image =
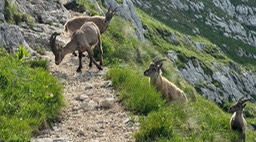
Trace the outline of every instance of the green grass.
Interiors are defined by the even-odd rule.
[[[140,126],[139,131],[134,134],[137,142],[150,142],[154,141],[159,142],[173,142],[171,141],[180,142],[188,142],[207,141],[216,142],[220,141],[225,142],[234,141],[240,136],[236,131],[232,131],[229,124],[229,120],[232,114],[226,113],[214,103],[202,97],[198,94],[196,94],[196,101],[191,101],[187,104],[177,103],[172,103],[169,105],[163,104],[165,100],[161,100],[160,95],[149,83],[146,77],[143,77],[141,72],[138,72],[128,67],[113,67],[108,73],[108,77],[113,81],[114,87],[116,87],[119,93],[119,96],[126,108],[136,114],[140,114]],[[248,141],[255,141],[256,132],[248,129],[246,135]],[[255,115],[254,113],[255,105],[250,104],[248,108],[251,115]],[[247,117],[249,123],[255,120],[255,116]]]
[[[231,65],[232,59],[221,51],[221,48],[214,44],[208,39],[201,36],[193,36],[189,39],[193,42],[200,42],[206,46],[203,51],[199,51],[193,46],[184,41],[184,35],[151,17],[142,11],[137,10],[144,26],[147,27],[145,35],[149,41],[144,42],[140,42],[134,39],[132,32],[133,27],[122,19],[116,16],[111,23],[109,29],[102,35],[104,52],[105,63],[111,68],[107,76],[113,81],[114,87],[119,91],[118,95],[121,101],[127,109],[140,116],[140,126],[139,130],[135,135],[136,140],[140,142],[147,142],[155,141],[164,142],[168,141],[183,142],[192,141],[190,142],[201,141],[233,141],[240,135],[236,132],[231,130],[229,124],[229,120],[232,114],[225,112],[231,103],[226,103],[224,108],[219,108],[219,106],[195,93],[195,88],[181,78],[174,65],[182,67],[189,60],[193,61],[198,60],[206,73],[210,75],[214,72],[211,68],[213,62],[219,65]],[[187,105],[177,104],[173,104],[166,106],[161,98],[159,93],[155,89],[151,87],[147,78],[143,76],[143,72],[147,67],[150,61],[156,56],[161,58],[165,57],[168,50],[174,50],[178,55],[179,60],[173,64],[170,62],[164,62],[164,71],[163,75],[182,89],[187,94],[190,101]],[[177,45],[166,38],[170,33],[174,34],[180,43]],[[255,131],[248,130],[246,135],[248,141],[254,141]],[[254,124],[255,116],[247,117],[246,118],[250,124]],[[219,83],[215,81],[214,84],[221,87]],[[254,111],[247,112],[245,108],[246,113],[252,114]]]
[[[8,55],[8,54],[1,50],[1,54],[3,55],[0,60],[0,122],[0,139],[6,141],[29,141],[33,133],[39,130],[43,123],[52,119],[57,115],[64,103],[62,93],[62,87],[58,81],[44,68],[38,66],[35,68],[31,68],[32,64],[26,63],[16,58],[12,55]]]
[[[126,68],[124,69],[120,67],[113,67],[108,73],[108,77],[113,81],[113,85],[119,90],[120,94],[120,99],[127,108],[128,109],[136,114],[143,114],[145,115],[152,111],[154,111],[164,105],[164,101],[161,98],[159,94],[154,88],[150,88],[148,82],[147,78],[143,78],[142,73],[140,75],[138,72],[134,71],[130,68]]]

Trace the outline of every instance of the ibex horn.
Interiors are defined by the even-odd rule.
[[[247,102],[247,101],[250,101],[250,99],[244,99],[245,98],[245,96],[242,96],[238,101],[238,103],[244,104],[243,103]],[[243,99],[244,99],[244,100]]]
[[[246,99],[240,102],[243,104],[248,101],[250,101],[250,99]]]
[[[156,61],[156,59],[155,59],[152,61],[156,64],[159,64],[164,61],[166,61],[166,59],[161,59]]]
[[[118,6],[113,10],[111,11],[114,12],[120,7]]]
[[[56,50],[56,44],[55,43],[57,35],[60,35],[60,33],[55,32],[51,35],[50,40],[50,46],[53,52],[57,51]]]

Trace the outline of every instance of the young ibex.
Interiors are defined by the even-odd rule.
[[[55,64],[58,65],[60,64],[66,54],[71,53],[77,50],[78,50],[79,54],[79,67],[77,68],[77,72],[80,72],[82,67],[82,62],[81,64],[82,57],[82,53],[87,50],[90,59],[89,66],[90,67],[92,66],[92,62],[96,65],[99,70],[102,70],[103,60],[103,53],[101,41],[99,27],[98,29],[97,25],[92,22],[87,22],[83,24],[83,25],[80,29],[76,30],[72,35],[71,39],[65,46],[61,48],[57,48],[55,44],[56,36],[60,34],[54,32],[51,36],[50,40],[50,44],[52,51],[55,56]],[[93,50],[96,45],[100,50],[100,65],[97,63],[93,57]]]
[[[246,105],[247,104],[243,104],[246,102],[250,100],[251,99],[244,99],[244,96],[240,98],[236,103],[237,104],[235,104],[228,109],[232,112],[234,112],[230,120],[230,124],[232,129],[235,130],[237,130],[243,133],[245,133],[245,132],[247,125],[245,118],[243,116],[243,110]]]
[[[175,85],[174,84],[170,82],[165,78],[161,75],[161,70],[163,63],[161,62],[166,60],[167,59],[163,59],[156,61],[155,59],[150,63],[149,67],[144,73],[145,76],[149,76],[150,78],[150,83],[155,86],[157,90],[158,90],[163,94],[163,98],[167,99],[168,103],[172,102],[170,101],[181,100],[187,102],[187,98],[184,92]]]
[[[70,33],[72,35],[73,32],[78,29],[86,22],[93,22],[97,25],[99,29],[101,34],[105,32],[108,27],[110,22],[112,18],[116,13],[117,7],[112,11],[109,6],[108,11],[105,15],[105,17],[103,16],[82,16],[76,17],[72,19],[71,19],[65,23],[64,27],[66,32]]]

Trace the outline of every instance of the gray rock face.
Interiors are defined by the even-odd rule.
[[[135,4],[144,9],[150,10],[148,14],[155,15],[156,12],[166,13],[162,15],[163,19],[168,20],[170,19],[175,22],[179,22],[178,19],[171,19],[170,9],[175,10],[180,10],[186,12],[190,11],[194,13],[195,18],[190,21],[204,21],[206,25],[210,28],[212,28],[215,32],[223,34],[226,37],[233,38],[237,40],[240,40],[249,45],[256,46],[256,32],[252,29],[255,29],[256,25],[256,8],[246,4],[246,1],[242,4],[234,5],[231,0],[212,0],[212,7],[206,7],[205,1],[201,0],[196,2],[177,0],[173,0],[169,2],[162,1],[158,3],[153,3],[152,1],[140,0],[132,0]],[[195,35],[202,33],[197,27],[193,27],[192,31]],[[221,9],[224,13],[224,15],[219,13],[216,9]],[[151,11],[150,9],[155,9]]]
[[[32,20],[36,22],[31,26],[24,22],[23,22],[18,25],[14,25],[10,26],[10,25],[4,23],[0,25],[1,30],[0,37],[0,44],[4,46],[9,52],[16,52],[18,45],[21,45],[33,53],[35,52],[34,49],[38,47],[43,47],[48,48],[49,39],[50,35],[53,31],[62,32],[63,30],[63,24],[65,23],[69,13],[60,3],[53,1],[45,1],[41,0],[35,1],[20,0],[18,1],[13,1],[13,4],[17,6],[19,10],[19,12],[28,14]],[[0,3],[0,22],[1,20],[1,16],[3,9],[2,5],[5,3],[2,0]]]
[[[53,1],[49,1],[39,0],[31,2],[26,0],[21,0],[16,2],[19,8],[22,12],[29,13],[38,23],[51,24],[59,23],[64,24],[66,21],[69,13],[68,12],[61,3]]]
[[[228,21],[224,18],[221,19],[222,23],[229,27],[230,31],[228,32],[225,31],[225,35],[232,38],[239,39],[251,45],[256,46],[255,36],[256,36],[255,32],[251,30],[247,31],[245,29],[243,25],[242,24],[253,27],[256,27],[256,8],[245,5],[239,5],[235,6],[229,1],[231,0],[213,0],[213,2],[216,7],[220,8],[228,15],[236,19],[237,20],[230,20]]]
[[[0,41],[3,47],[5,47],[7,51],[13,53],[17,51],[17,47],[20,45],[21,45],[27,49],[29,51],[33,53],[34,52],[28,45],[19,27],[14,25],[11,25],[3,23],[1,24],[0,25],[0,29],[1,33],[0,37]]]
[[[4,7],[5,3],[4,0],[1,0],[0,3],[0,23],[4,22],[5,21],[4,14],[3,15],[4,11]]]
[[[229,1],[231,0],[213,0],[214,5],[220,8],[228,14],[228,15],[233,16],[235,13],[235,6],[233,6],[231,2]]]
[[[239,99],[241,97],[245,95],[250,98],[255,98],[256,96],[256,91],[255,93],[256,85],[256,75],[250,71],[242,70],[238,69],[235,64],[231,66],[232,65],[228,66],[223,64],[219,65],[216,64],[212,65],[211,69],[209,70],[213,70],[216,71],[211,74],[207,74],[207,72],[203,70],[202,63],[199,62],[201,61],[196,60],[192,62],[191,60],[186,63],[186,64],[185,68],[179,69],[179,70],[181,74],[184,78],[186,80],[194,86],[198,86],[197,91],[201,92],[202,96],[204,96],[209,99],[221,104],[225,101],[235,101]]]
[[[108,8],[109,6],[113,8],[120,6],[119,7],[117,10],[119,16],[123,17],[127,20],[129,21],[136,27],[135,32],[138,38],[139,39],[143,41],[145,38],[143,34],[143,29],[142,24],[136,12],[132,2],[131,0],[123,0],[123,1],[122,5],[118,5],[118,3],[114,0],[104,0],[103,2],[104,6],[105,4]]]

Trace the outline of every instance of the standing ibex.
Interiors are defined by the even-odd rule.
[[[155,86],[157,90],[158,90],[163,94],[163,98],[167,99],[168,103],[172,101],[179,100],[181,100],[187,102],[187,98],[184,92],[175,85],[174,84],[170,82],[165,78],[161,75],[161,70],[163,63],[161,62],[167,59],[163,59],[156,61],[155,59],[150,63],[149,67],[144,73],[145,76],[149,76],[150,78],[150,83]]]
[[[65,32],[69,32],[72,35],[73,32],[78,29],[86,22],[93,22],[97,25],[99,29],[101,34],[105,32],[108,27],[110,22],[112,18],[116,13],[116,11],[118,7],[113,10],[114,11],[110,10],[110,6],[108,9],[108,11],[105,15],[105,17],[103,16],[81,16],[73,18],[67,21],[64,26],[65,30]]]
[[[78,50],[79,54],[79,67],[77,68],[77,72],[80,72],[82,67],[82,62],[81,64],[82,57],[82,53],[87,50],[90,60],[89,66],[91,67],[92,66],[92,62],[96,65],[99,70],[102,70],[101,66],[103,65],[103,53],[100,36],[100,32],[98,27],[97,26],[97,25],[92,22],[85,22],[82,27],[74,32],[72,35],[71,39],[65,46],[61,48],[57,48],[55,44],[56,36],[59,35],[59,34],[55,32],[55,33],[52,34],[50,40],[50,44],[52,51],[55,56],[55,61],[56,65],[59,65],[63,59],[66,54],[71,53],[77,50]],[[96,45],[99,49],[100,47],[100,65],[97,63],[93,57],[93,50]]]
[[[73,32],[78,29],[86,22],[94,22],[98,27],[100,31],[100,34],[104,33],[108,27],[112,18],[116,13],[117,7],[112,11],[109,6],[108,11],[105,15],[105,17],[103,16],[81,16],[73,18],[67,21],[64,26],[65,30],[65,32],[70,33],[71,36]],[[76,56],[78,55],[74,52],[72,53]]]
[[[247,104],[243,104],[246,102],[250,100],[251,99],[244,99],[244,96],[240,98],[236,103],[237,104],[235,104],[229,108],[229,111],[234,112],[230,120],[231,129],[240,131],[244,140],[245,140],[245,132],[247,125],[247,123],[244,117],[243,116],[243,110],[246,105]]]

